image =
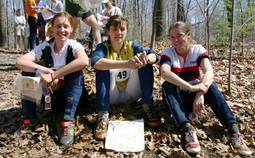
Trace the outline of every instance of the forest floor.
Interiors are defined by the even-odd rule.
[[[85,81],[89,96],[86,104],[79,108],[76,120],[75,137],[75,141],[73,145],[66,147],[58,145],[56,135],[49,130],[48,125],[48,117],[49,113],[44,111],[38,107],[38,112],[40,125],[33,131],[28,132],[21,136],[16,132],[20,124],[21,110],[21,105],[20,98],[12,94],[12,84],[15,77],[20,71],[15,68],[15,60],[25,52],[4,49],[0,49],[0,158],[19,157],[47,157],[51,158],[64,157],[86,157],[90,158],[109,157],[151,158],[156,157],[178,157],[182,158],[195,157],[206,158],[210,157],[214,158],[219,157],[232,157],[236,158],[240,157],[230,144],[226,132],[215,117],[211,109],[207,106],[205,112],[195,124],[202,149],[200,154],[194,156],[187,154],[183,148],[180,136],[174,121],[162,101],[160,84],[164,81],[159,76],[158,66],[154,66],[155,80],[155,100],[160,109],[161,113],[164,118],[164,124],[160,127],[156,129],[151,129],[145,125],[145,151],[136,153],[124,153],[105,150],[103,141],[96,141],[93,136],[93,132],[96,126],[95,97],[95,78],[93,69],[89,67],[85,71],[86,76]],[[254,154],[250,157],[255,157],[255,96],[255,91],[251,82],[255,77],[255,50],[252,46],[244,56],[240,56],[238,52],[234,51],[232,63],[231,95],[227,93],[228,83],[228,61],[227,59],[228,51],[224,49],[213,49],[210,53],[215,55],[212,61],[215,74],[215,80],[235,114],[239,123],[240,130],[244,135],[248,145],[252,150]],[[116,110],[112,110],[111,119],[123,119],[123,115]],[[126,108],[127,113],[133,114],[137,117],[142,116],[141,110],[131,111],[135,108]]]

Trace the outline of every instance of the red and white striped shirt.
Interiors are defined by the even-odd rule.
[[[178,54],[174,48],[167,48],[161,53],[161,57],[160,64],[167,64],[171,66],[171,71],[173,72],[186,81],[191,81],[199,78],[199,67],[202,58],[208,58],[208,51],[201,45],[193,45],[190,52],[187,55],[185,59],[179,55]]]

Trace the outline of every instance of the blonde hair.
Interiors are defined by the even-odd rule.
[[[185,34],[190,34],[190,38],[189,40],[190,44],[194,44],[198,43],[196,41],[192,39],[191,34],[191,28],[189,24],[182,21],[179,21],[175,23],[170,26],[168,30],[168,34],[170,34],[171,30],[174,29],[175,29]]]
[[[169,34],[172,29],[177,29],[177,30],[186,34],[190,32],[191,32],[190,25],[187,24],[187,23],[180,21],[179,21],[175,23],[169,27],[168,32]]]

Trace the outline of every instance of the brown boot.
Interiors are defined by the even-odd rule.
[[[98,122],[95,132],[95,139],[98,140],[104,140],[106,136],[108,127],[109,119],[109,113],[107,112],[99,112],[98,117],[98,121],[96,122]]]
[[[154,128],[160,126],[162,124],[160,114],[159,116],[159,111],[154,107],[156,106],[151,106],[147,104],[143,104],[142,106],[145,113],[145,120],[147,123],[147,124],[150,128]]]

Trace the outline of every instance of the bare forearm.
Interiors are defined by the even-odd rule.
[[[126,60],[122,61],[124,60],[121,61],[117,60],[113,60],[104,58],[102,59],[100,59],[94,66],[95,69],[100,70],[108,70],[113,69],[124,68],[128,68],[128,65]]]
[[[214,75],[212,65],[210,63],[209,59],[206,58],[202,60],[200,66],[202,70],[203,74],[201,77],[201,83],[202,83],[207,87],[209,88],[212,83],[214,80]]]
[[[214,76],[213,72],[209,72],[209,71],[205,73],[201,79],[201,82],[207,86],[207,87],[211,87],[210,86],[214,80]]]
[[[45,67],[38,64],[34,62],[28,61],[19,61],[19,59],[16,63],[16,67],[23,71],[28,72],[35,72],[36,69],[42,70],[42,72],[45,68]]]
[[[191,87],[191,85],[187,82],[172,72],[167,72],[161,71],[161,75],[163,79],[181,88],[182,89],[184,89],[189,90]]]

